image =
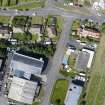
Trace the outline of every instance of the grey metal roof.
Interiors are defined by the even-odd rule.
[[[78,56],[76,61],[76,65],[75,66],[77,70],[86,70],[89,59],[90,55],[89,53],[82,51],[81,51]]]
[[[33,66],[40,68],[42,68],[44,63],[45,62],[38,59],[26,56],[21,54],[15,53],[13,57],[13,60],[27,64]]]

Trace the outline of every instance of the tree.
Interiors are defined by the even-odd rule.
[[[16,0],[16,6],[19,2],[19,0]]]
[[[101,26],[101,31],[104,32],[105,32],[105,24],[104,22]]]
[[[7,5],[10,6],[11,0],[8,0],[8,1]]]

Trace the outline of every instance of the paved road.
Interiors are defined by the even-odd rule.
[[[66,49],[66,45],[69,39],[69,36],[70,26],[72,22],[73,18],[69,18],[69,19],[64,20],[64,23],[60,39],[57,46],[57,49],[53,58],[52,64],[47,76],[48,78],[47,84],[45,92],[45,98],[42,104],[43,105],[50,105],[49,101],[49,97],[50,97],[53,86],[57,78],[60,66],[62,62],[63,57]]]
[[[74,13],[65,11],[65,10],[59,8],[53,7],[55,8],[51,7],[45,7],[43,8],[30,10],[28,11],[20,11],[16,12],[18,11],[11,9],[4,10],[0,9],[0,15],[13,16],[18,15],[22,15],[31,16],[34,14],[32,13],[37,13],[37,15],[42,16],[48,15],[49,14],[56,15],[60,15],[64,17],[73,17],[80,18],[78,17],[86,18],[90,18],[101,23],[104,21],[105,21],[105,16],[103,15],[100,17],[96,15],[98,14],[92,14],[89,16],[83,16],[82,14],[82,16],[79,14]]]
[[[66,43],[68,42],[69,38],[68,38],[70,30],[70,24],[71,24],[73,19],[75,18],[79,18],[83,19],[88,18],[94,19],[93,20],[98,22],[101,23],[105,20],[105,18],[103,15],[101,18],[99,17],[95,14],[94,14],[90,16],[82,16],[79,14],[67,12],[64,10],[57,8],[53,7],[53,2],[52,0],[48,0],[47,6],[44,8],[39,9],[35,9],[27,11],[18,11],[18,12],[14,10],[10,9],[6,10],[1,10],[0,8],[0,15],[5,15],[9,16],[22,15],[32,16],[33,13],[37,13],[37,15],[42,16],[44,16],[50,14],[55,15],[59,15],[63,16],[65,20],[64,19],[64,23],[61,36],[57,46],[57,49],[54,56],[52,60],[52,64],[47,75],[48,79],[47,84],[45,88],[45,98],[42,104],[43,105],[50,105],[49,100],[50,94],[51,96],[51,91],[56,80],[58,75],[58,71],[62,61],[66,47]]]

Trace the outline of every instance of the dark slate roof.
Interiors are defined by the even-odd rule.
[[[13,60],[27,64],[33,66],[40,68],[43,68],[44,61],[42,61],[38,59],[26,56],[21,54],[15,53],[13,57]]]

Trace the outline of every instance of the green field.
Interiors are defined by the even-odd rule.
[[[43,24],[44,20],[44,17],[40,16],[33,16],[32,19],[32,24]]]
[[[55,105],[64,105],[64,100],[68,89],[68,85],[69,85],[67,80],[57,80],[54,86],[51,97],[51,103],[53,103]]]
[[[44,7],[45,2],[43,1],[39,1],[41,2],[35,2],[27,4],[26,4],[19,6],[12,7],[12,8],[17,9],[22,9],[23,10],[36,8],[40,7]]]
[[[11,6],[24,2],[37,1],[39,0],[0,0],[0,6]]]
[[[87,94],[86,105],[104,105],[105,103],[105,34],[102,35],[104,36],[102,36],[100,44],[97,50],[96,56],[94,57],[96,57],[93,64],[91,76],[89,84],[88,83]]]
[[[0,23],[7,23],[7,25],[10,21],[10,18],[12,17],[8,16],[0,16]]]

